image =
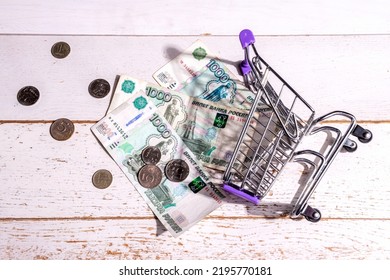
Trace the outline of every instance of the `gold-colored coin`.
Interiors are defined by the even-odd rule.
[[[95,187],[99,189],[103,189],[107,188],[111,185],[113,178],[113,177],[110,171],[104,169],[100,169],[93,174],[92,178],[92,182]]]
[[[68,56],[70,52],[70,47],[68,43],[64,42],[57,42],[52,46],[51,51],[52,54],[55,58],[62,59]]]
[[[68,140],[72,135],[74,132],[74,126],[73,122],[68,119],[64,118],[61,118],[54,121],[50,127],[50,133],[51,135],[55,140],[62,141]]]

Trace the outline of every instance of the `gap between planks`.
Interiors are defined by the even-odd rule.
[[[193,34],[171,35],[162,35],[140,34],[75,34],[56,34],[34,33],[0,33],[0,36],[33,36],[40,37],[38,36],[53,37],[59,37],[57,36],[66,37],[149,37],[162,38],[164,37],[169,38],[192,37],[238,37],[240,34],[229,34],[231,35],[223,34],[215,34],[207,33]],[[255,37],[311,37],[346,37],[369,36],[389,36],[390,33],[351,33],[339,34],[327,33],[325,34],[263,34],[254,34]]]
[[[55,121],[56,120],[0,120],[0,125],[3,124],[42,124],[51,123]],[[390,120],[356,120],[358,123],[363,124],[390,124]],[[332,124],[346,124],[351,122],[347,120],[327,120],[320,123],[327,124],[325,123]],[[100,119],[98,120],[72,120],[73,123],[80,124],[93,124],[99,121]]]
[[[48,218],[42,217],[37,218],[31,217],[26,217],[18,218],[14,217],[6,218],[0,218],[0,222],[9,222],[16,221],[14,222],[25,221],[65,221],[69,220],[78,221],[88,221],[111,220],[158,220],[157,217],[151,216],[125,217],[127,216],[103,216],[99,217],[46,217]],[[304,220],[304,217],[293,219],[289,218],[288,214],[283,216],[276,217],[254,216],[211,216],[203,218],[209,220],[267,220],[286,219],[290,219],[295,221],[299,221]],[[357,221],[390,221],[390,218],[373,218],[367,217],[363,218],[343,217],[322,217],[320,221],[344,220]]]

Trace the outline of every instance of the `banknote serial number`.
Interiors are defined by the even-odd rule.
[[[226,276],[231,275],[231,276],[238,275],[243,275],[264,276],[272,276],[271,269],[271,267],[252,267],[240,266],[236,266],[234,267],[213,267],[212,270],[212,275]]]

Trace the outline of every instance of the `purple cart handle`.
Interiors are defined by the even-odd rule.
[[[257,205],[260,203],[260,199],[255,196],[252,196],[231,186],[227,184],[223,184],[223,189],[228,192],[232,194],[242,198],[248,201],[253,203],[253,204]]]
[[[247,29],[245,29],[241,31],[239,35],[239,38],[243,49],[246,48],[250,45],[255,43],[255,38],[251,30]]]
[[[250,66],[248,61],[247,60],[243,60],[240,64],[241,71],[243,76],[249,74],[252,70]]]

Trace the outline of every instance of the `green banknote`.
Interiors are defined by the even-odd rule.
[[[193,153],[185,144],[166,119],[157,113],[157,109],[153,103],[141,93],[134,93],[128,100],[111,112],[91,128],[94,134],[142,196],[159,219],[174,236],[178,236],[222,204],[224,196],[218,188],[211,182],[208,174],[203,168]],[[150,188],[143,187],[139,178],[139,171],[145,164],[142,158],[142,151],[149,146],[157,147],[161,153],[161,158],[156,164],[162,175],[162,179],[156,187]],[[179,159],[184,160],[188,167],[188,174],[185,179],[179,182],[170,180],[166,170],[168,162]],[[149,175],[154,180],[154,174],[145,174],[147,180]]]
[[[202,41],[198,40],[187,49],[156,72],[154,73],[153,78],[162,86],[168,89],[176,90],[191,96],[200,98],[219,103],[224,105],[242,109],[249,109],[254,98],[254,94],[246,88],[244,84],[238,79],[234,75],[208,48]]]
[[[116,88],[108,111],[110,112],[132,96],[136,94],[140,94],[153,102],[157,107],[157,113],[165,118],[202,164],[207,167],[219,170],[224,171],[231,157],[241,131],[248,115],[248,111],[225,106],[215,102],[211,102],[203,99],[194,97],[172,90],[168,90],[139,79],[123,75],[120,77]]]
[[[179,91],[182,94],[211,101],[226,106],[233,107],[239,109],[247,109],[251,108],[255,96],[224,64],[220,59],[216,57],[202,41],[198,40],[188,48],[153,74],[153,78],[157,81],[158,84],[168,89]],[[254,152],[258,147],[258,143],[263,139],[267,139],[267,141],[263,141],[261,149],[266,155],[272,148],[272,144],[276,140],[274,131],[277,130],[277,121],[274,120],[272,109],[263,98],[256,105],[255,115],[247,116],[251,119],[251,123],[248,127],[247,135],[254,140],[244,144],[240,150],[238,156],[239,161],[247,163],[255,158]],[[272,89],[267,82],[266,89]],[[235,166],[239,169],[246,166]],[[256,122],[252,121],[256,118]]]

